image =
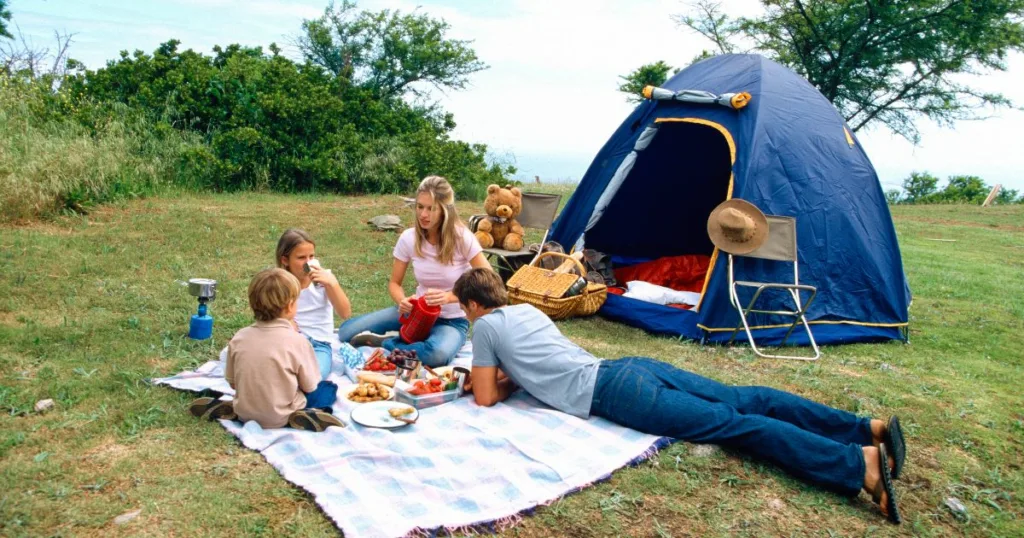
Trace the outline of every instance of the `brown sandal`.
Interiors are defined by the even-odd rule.
[[[890,522],[897,524],[901,524],[901,518],[897,504],[896,494],[890,470],[887,451],[884,443],[879,445],[879,470],[881,479],[873,492],[871,493],[873,501],[878,504],[882,512]]]

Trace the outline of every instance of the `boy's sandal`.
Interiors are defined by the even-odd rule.
[[[293,428],[299,430],[317,432],[321,432],[330,426],[344,427],[347,425],[332,414],[321,411],[313,410],[300,410],[292,413],[289,417],[288,424]]]
[[[212,397],[201,397],[194,400],[190,405],[188,410],[191,415],[197,417],[203,417],[204,415],[209,409],[216,399]]]
[[[233,420],[238,418],[233,409],[233,402],[209,397],[202,397],[196,399],[189,405],[189,413],[196,417],[211,420],[223,419],[226,420]]]
[[[314,410],[313,413],[325,430],[329,426],[334,426],[342,428],[346,427],[347,424],[331,413],[326,411]]]
[[[897,524],[901,524],[901,518],[897,504],[895,489],[889,467],[886,446],[883,442],[879,447],[879,470],[882,478],[872,494],[872,498],[879,506],[882,512],[890,522]]]
[[[889,419],[885,433],[883,437],[883,442],[886,446],[891,451],[894,462],[891,475],[893,479],[899,479],[902,473],[906,456],[906,445],[905,440],[898,417],[894,415]]]

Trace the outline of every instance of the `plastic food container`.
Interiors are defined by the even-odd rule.
[[[410,405],[417,409],[423,409],[439,405],[453,401],[463,395],[464,375],[459,375],[457,387],[453,389],[445,391],[420,395],[413,395],[406,391],[411,388],[411,384],[401,381],[397,381],[394,388],[394,401]]]
[[[396,387],[394,399],[398,402],[410,405],[418,409],[422,409],[431,407],[454,401],[462,395],[462,388],[461,387],[447,391],[416,396],[410,394],[404,390]]]

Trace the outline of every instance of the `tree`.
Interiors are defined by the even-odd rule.
[[[903,193],[898,189],[890,189],[885,192],[885,197],[888,205],[895,205],[900,203],[903,199]]]
[[[420,13],[404,14],[399,11],[356,12],[356,4],[348,0],[343,0],[340,6],[330,3],[321,18],[303,22],[304,33],[295,42],[307,61],[323,68],[346,83],[368,89],[381,98],[399,97],[407,93],[421,96],[422,90],[416,83],[424,83],[439,89],[462,89],[466,87],[469,75],[487,68],[466,41],[445,38],[450,27],[446,22]]]
[[[902,186],[906,194],[903,200],[907,203],[919,203],[925,201],[936,192],[938,180],[938,178],[926,172],[921,173],[913,172],[902,182]]]
[[[958,120],[983,118],[983,111],[1013,105],[1003,94],[983,92],[964,83],[962,75],[978,75],[1007,69],[1005,59],[1011,52],[1024,50],[1024,0],[855,0],[839,2],[832,0],[762,0],[765,12],[759,16],[728,19],[713,0],[698,0],[691,13],[677,16],[676,21],[713,41],[722,53],[738,50],[737,39],[746,42],[754,52],[762,53],[789,67],[808,79],[842,114],[855,132],[868,125],[879,124],[917,144],[920,138],[916,123],[922,116],[947,127]]]
[[[991,189],[981,178],[974,176],[959,175],[949,177],[948,183],[943,190],[936,195],[939,201],[955,203],[975,203],[979,204],[983,202],[989,193]]]
[[[7,21],[10,21],[11,17],[11,13],[7,8],[7,0],[0,0],[0,37],[12,38],[12,36],[7,29]]]
[[[627,75],[618,77],[624,81],[618,88],[619,91],[627,94],[627,100],[631,103],[637,103],[643,100],[641,93],[644,87],[648,85],[656,86],[660,86],[667,81],[669,72],[674,70],[672,67],[662,61],[644,65]]]
[[[1024,196],[1018,198],[1018,190],[1002,188],[995,198],[994,203],[999,204],[1003,204],[1024,203]]]

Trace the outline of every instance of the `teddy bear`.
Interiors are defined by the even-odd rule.
[[[520,213],[522,206],[522,193],[517,187],[501,188],[495,184],[490,184],[487,189],[487,196],[484,202],[484,206],[487,216],[478,223],[475,235],[483,248],[497,247],[512,251],[517,251],[523,248],[525,230],[515,219]]]

